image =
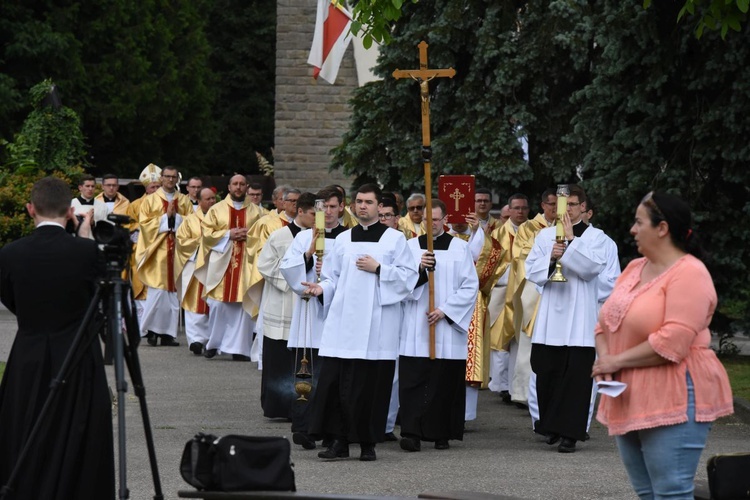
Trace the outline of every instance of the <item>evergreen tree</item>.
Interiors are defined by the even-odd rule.
[[[635,254],[628,232],[636,205],[649,190],[656,189],[680,195],[689,202],[696,216],[696,234],[700,235],[710,253],[709,267],[720,295],[720,307],[715,327],[725,329],[729,319],[738,327],[750,319],[748,301],[750,289],[746,279],[750,257],[750,226],[741,223],[750,211],[750,199],[748,195],[750,152],[747,139],[750,135],[750,119],[746,111],[750,96],[750,69],[744,62],[750,58],[750,32],[747,27],[739,34],[722,39],[719,32],[706,32],[700,40],[694,37],[690,26],[673,24],[677,7],[669,3],[655,3],[647,12],[632,4],[607,1],[592,19],[598,54],[592,67],[593,81],[575,95],[575,104],[581,108],[574,120],[575,132],[568,138],[586,145],[583,173],[586,187],[599,200],[599,221],[620,245],[620,252],[626,261]]]
[[[86,0],[73,3],[42,0],[33,2],[5,2],[0,27],[1,95],[12,100],[0,106],[0,120],[3,124],[2,136],[10,137],[19,124],[23,113],[18,94],[44,78],[51,77],[58,83],[64,103],[80,114],[90,154],[88,161],[100,171],[113,171],[132,177],[148,162],[171,163],[199,171],[208,157],[214,138],[210,112],[212,100],[211,81],[207,61],[210,50],[205,37],[204,26],[211,3],[207,0],[167,2],[160,0],[136,2]]]
[[[351,126],[334,154],[334,165],[359,176],[358,181],[377,180],[392,189],[421,190],[420,119],[417,85],[392,79],[393,69],[416,67],[416,44],[423,38],[430,44],[430,68],[453,66],[458,72],[453,80],[437,79],[431,82],[434,173],[475,173],[479,184],[488,185],[502,195],[519,189],[533,198],[545,188],[561,182],[580,182],[598,203],[597,223],[617,240],[623,264],[636,255],[628,232],[636,205],[649,190],[658,189],[678,193],[690,202],[697,216],[696,234],[702,234],[712,255],[710,266],[722,304],[714,325],[721,329],[750,323],[750,288],[746,282],[750,226],[739,224],[750,211],[747,137],[750,124],[745,108],[750,96],[750,70],[744,63],[750,55],[748,28],[722,41],[720,32],[706,32],[699,41],[688,25],[674,23],[681,6],[660,2],[645,10],[638,4],[609,1],[527,1],[495,3],[470,0],[459,2],[428,0],[404,5],[404,15],[395,26],[392,43],[383,48],[376,71],[385,78],[355,91]],[[530,162],[523,162],[516,135],[528,135]]]
[[[414,68],[418,64],[416,45],[422,38],[429,43],[429,67],[454,67],[458,73],[452,80],[438,79],[431,82],[431,119],[434,171],[438,173],[476,174],[478,184],[492,186],[504,196],[519,190],[540,192],[555,180],[569,180],[584,157],[580,145],[561,143],[560,139],[572,130],[570,122],[576,110],[570,102],[571,95],[589,81],[590,38],[580,33],[581,17],[589,15],[589,2],[510,2],[426,0],[414,5],[405,3],[403,17],[396,23],[392,43],[383,47],[376,72],[385,79],[355,90],[351,125],[340,146],[334,150],[333,167],[342,167],[346,172],[381,181],[389,188],[420,189],[423,185],[420,155],[421,125],[417,85],[391,78],[394,68]],[[522,135],[529,138],[530,160],[525,163],[519,139]]]

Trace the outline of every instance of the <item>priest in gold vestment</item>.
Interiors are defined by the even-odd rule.
[[[201,355],[209,338],[209,327],[208,306],[203,297],[203,286],[194,275],[197,257],[202,254],[202,222],[207,212],[215,203],[215,193],[209,188],[202,188],[198,193],[198,209],[193,213],[187,216],[178,229],[176,236],[175,272],[178,295],[185,317],[185,332],[190,351],[197,355]]]
[[[174,346],[179,345],[176,340],[180,307],[175,285],[174,263],[175,253],[175,233],[186,216],[194,212],[188,197],[177,190],[179,174],[175,167],[164,167],[161,174],[162,187],[146,197],[140,204],[139,219],[140,233],[136,247],[135,258],[139,278],[147,288],[141,325],[141,332],[146,331],[147,342],[154,347],[158,338],[163,346]]]
[[[255,257],[253,253],[255,242],[248,236],[249,228],[260,219],[260,208],[246,197],[247,183],[245,175],[235,175],[230,179],[228,196],[209,210],[203,221],[203,252],[196,266],[196,276],[204,286],[204,295],[209,308],[209,337],[204,354],[209,359],[220,353],[231,354],[233,359],[239,361],[249,361],[254,323],[251,316],[242,308],[243,298],[248,290]]]
[[[143,309],[147,292],[146,288],[138,276],[137,268],[137,264],[135,259],[136,247],[140,232],[140,226],[138,222],[141,204],[146,197],[156,191],[161,185],[161,168],[153,164],[149,164],[141,173],[138,180],[143,184],[145,191],[144,195],[130,203],[126,214],[131,218],[131,222],[129,226],[132,249],[130,257],[129,275],[133,297],[135,302],[137,315],[139,321],[141,337],[146,336],[147,332],[142,327]]]
[[[466,380],[467,384],[465,417],[467,421],[476,419],[476,411],[479,387],[486,387],[489,381],[490,348],[488,306],[490,295],[495,284],[505,270],[503,263],[506,250],[502,248],[498,241],[486,235],[480,224],[476,214],[472,213],[466,218],[473,234],[469,239],[469,245],[475,265],[479,282],[479,291],[476,304],[468,332],[468,351],[466,367]]]
[[[513,359],[510,355],[509,343],[513,336],[512,330],[504,329],[506,318],[512,323],[512,309],[505,307],[506,297],[515,292],[514,287],[515,283],[512,278],[511,265],[513,258],[513,248],[516,235],[519,226],[527,221],[529,212],[529,203],[525,194],[516,193],[507,200],[511,215],[500,228],[492,232],[491,236],[500,242],[501,246],[507,250],[504,260],[505,271],[501,276],[494,288],[490,299],[489,310],[491,330],[491,358],[490,373],[491,381],[488,387],[492,391],[500,393],[506,403],[510,403],[510,375],[513,370]]]

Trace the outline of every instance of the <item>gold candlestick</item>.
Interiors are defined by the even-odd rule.
[[[556,243],[564,243],[565,239],[564,228],[562,222],[562,220],[567,211],[567,201],[570,193],[568,184],[560,184],[557,189],[557,210],[556,233]],[[549,281],[562,283],[563,282],[568,282],[562,272],[562,266],[558,259],[555,265],[555,271],[549,279]]]

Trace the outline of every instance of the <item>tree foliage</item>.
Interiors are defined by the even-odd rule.
[[[409,81],[396,81],[390,76],[394,69],[415,68],[418,64],[417,42],[424,39],[429,43],[429,65],[433,68],[455,67],[457,74],[453,79],[431,80],[431,123],[434,168],[441,173],[475,174],[479,184],[494,184],[500,193],[507,195],[522,189],[533,191],[546,187],[551,171],[558,180],[571,180],[584,154],[581,145],[559,141],[569,130],[575,108],[569,101],[572,92],[581,88],[589,79],[590,41],[576,33],[578,19],[589,8],[587,2],[557,2],[531,1],[520,6],[509,2],[423,0],[417,6],[405,5],[403,18],[394,27],[392,43],[383,48],[376,72],[385,79],[355,90],[352,122],[339,148],[334,151],[334,166],[344,168],[346,172],[376,179],[390,188],[412,189],[423,186],[420,153],[421,118],[418,85]],[[531,156],[529,163],[524,161],[519,137],[527,134]]]
[[[705,30],[719,31],[722,38],[726,38],[730,29],[740,33],[742,24],[746,23],[748,11],[750,7],[750,0],[685,0],[676,15],[675,21],[695,22],[695,33],[697,37],[701,38]],[[353,20],[351,30],[356,35],[361,34],[365,47],[369,48],[374,41],[383,44],[389,44],[392,39],[391,31],[395,23],[400,19],[407,2],[403,0],[368,0],[355,2],[352,11]],[[649,8],[652,4],[652,0],[643,0],[643,8]],[[412,4],[419,0],[411,0]]]
[[[50,102],[49,97],[54,88],[53,82],[46,80],[33,87],[29,93],[32,110],[23,123],[21,132],[15,135],[13,142],[4,142],[7,161],[0,168],[0,246],[27,234],[33,229],[32,221],[26,214],[25,205],[29,199],[32,185],[38,180],[48,175],[57,176],[72,185],[75,180],[83,171],[81,164],[83,152],[83,138],[78,117],[74,111],[64,106],[55,106]]]
[[[388,44],[392,40],[390,29],[392,24],[400,19],[402,12],[402,8],[405,2],[404,0],[370,0],[353,2],[352,14],[353,20],[351,30],[355,35],[360,34],[362,37],[364,47],[369,49],[375,41],[380,44]],[[411,3],[416,4],[419,0],[411,0]]]
[[[246,162],[254,163],[253,150],[269,152],[273,144],[273,54],[275,39],[275,10],[269,0],[246,2],[227,0],[147,0],[129,3],[124,0],[64,2],[58,0],[12,1],[4,2],[0,19],[0,136],[9,139],[17,132],[28,110],[23,95],[36,83],[48,77],[57,81],[64,104],[75,110],[81,120],[88,154],[85,162],[97,173],[113,171],[132,178],[148,162],[179,165],[187,174],[219,172],[225,164],[241,170]],[[246,143],[243,151],[239,146],[240,140]]]
[[[733,320],[738,327],[749,320],[747,275],[750,258],[750,226],[740,223],[750,212],[750,174],[746,168],[750,159],[750,119],[745,111],[750,95],[750,70],[744,62],[750,57],[750,31],[746,27],[740,35],[721,39],[721,33],[707,31],[701,40],[696,39],[688,25],[673,26],[677,7],[664,2],[645,12],[622,3],[612,2],[592,17],[595,44],[601,48],[593,66],[593,82],[575,94],[573,101],[580,109],[573,122],[575,129],[570,136],[588,143],[583,172],[589,188],[600,199],[603,218],[617,223],[608,225],[616,241],[628,241],[627,233],[633,208],[646,191],[657,189],[678,194],[690,202],[696,217],[697,230],[711,254],[709,266],[721,298],[721,328],[727,328],[726,319]],[[626,254],[632,254],[632,248],[626,247]]]
[[[677,19],[695,19],[695,34],[700,39],[706,29],[720,32],[721,38],[725,39],[730,29],[736,32],[741,32],[741,25],[747,21],[747,16],[750,5],[750,0],[686,0],[678,14]],[[651,0],[644,0],[644,5],[647,9],[651,4]]]
[[[744,62],[750,58],[750,34],[746,28],[736,36],[722,40],[720,32],[706,32],[699,41],[688,24],[674,24],[680,7],[666,2],[646,8],[625,2],[551,1],[532,0],[517,2],[423,0],[417,6],[405,5],[403,17],[394,26],[392,43],[383,48],[376,72],[385,78],[355,91],[351,126],[334,154],[334,165],[365,180],[378,180],[391,189],[418,190],[423,188],[420,157],[420,116],[417,84],[393,80],[392,70],[417,67],[417,43],[424,38],[429,44],[430,67],[456,67],[456,78],[430,81],[432,97],[433,168],[434,172],[475,174],[479,184],[488,185],[503,196],[519,190],[535,198],[545,188],[560,182],[580,181],[598,204],[597,222],[618,242],[623,263],[636,254],[628,232],[638,200],[653,188],[680,194],[692,204],[696,215],[696,234],[701,234],[712,256],[710,265],[722,302],[722,312],[737,325],[750,318],[746,280],[750,226],[736,224],[750,213],[750,176],[748,172],[750,119],[744,109],[750,98],[750,70]],[[528,135],[530,161],[523,161],[517,135]],[[718,314],[717,325],[726,318]]]
[[[212,118],[217,128],[217,146],[214,151],[210,162],[213,174],[257,171],[257,161],[253,151],[259,151],[272,161],[271,151],[274,141],[274,125],[276,0],[259,0],[252,2],[241,0],[215,0],[207,32],[209,41],[213,49],[210,59],[210,65],[217,78],[217,98],[212,113]]]

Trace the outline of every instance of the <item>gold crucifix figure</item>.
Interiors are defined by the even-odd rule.
[[[429,96],[429,81],[437,77],[447,77],[452,78],[456,73],[453,68],[443,69],[428,69],[427,51],[428,45],[424,40],[418,44],[419,52],[420,68],[416,70],[402,70],[396,69],[392,74],[395,79],[410,78],[419,83],[420,91],[422,126],[422,154],[423,160],[426,203],[425,211],[426,221],[426,234],[428,251],[433,254],[432,218],[431,145],[430,141]],[[435,307],[434,302],[434,273],[428,272],[429,284],[429,311],[433,311]],[[430,359],[435,359],[435,326],[430,324]]]

